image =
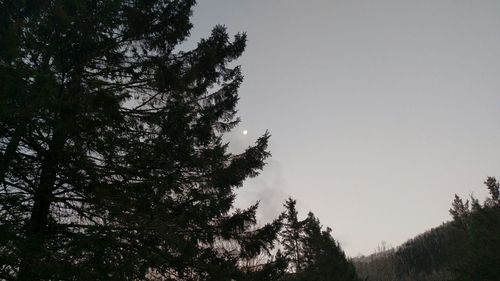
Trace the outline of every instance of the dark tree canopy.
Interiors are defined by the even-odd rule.
[[[359,281],[353,264],[347,258],[340,246],[331,235],[331,228],[323,229],[318,218],[317,219],[311,211],[304,220],[298,220],[298,213],[296,209],[296,201],[290,198],[284,203],[285,211],[282,216],[283,222],[283,228],[280,234],[281,247],[284,255],[289,261],[288,273],[283,280],[298,281]]]
[[[425,281],[499,281],[500,271],[500,204],[498,197],[500,185],[496,179],[491,176],[484,182],[491,195],[481,204],[475,197],[465,200],[455,195],[450,212],[453,220],[419,235],[396,248],[392,249],[366,257],[357,258],[356,265],[360,276],[376,281],[406,280]]]
[[[296,209],[296,199],[288,198],[284,205],[285,209],[283,216],[283,229],[281,232],[281,244],[285,255],[289,261],[289,271],[293,273],[298,272],[302,269],[304,256],[304,246],[303,242],[304,238],[304,229],[305,221],[300,221],[298,218],[298,212]]]
[[[329,227],[323,230],[319,220],[311,211],[305,221],[304,257],[304,266],[301,280],[316,281],[327,281],[331,280],[348,281],[359,281],[353,264],[347,258],[337,241],[335,241],[331,234],[332,231]]]
[[[191,28],[190,17],[195,0],[71,0],[17,1],[0,0],[0,280],[241,280],[244,273],[240,270],[239,261],[254,257],[271,247],[280,225],[274,223],[254,229],[256,205],[244,210],[234,210],[235,191],[247,177],[256,176],[269,155],[267,148],[268,133],[241,154],[230,154],[221,136],[237,125],[236,109],[239,85],[242,81],[240,67],[229,64],[242,55],[247,37],[243,33],[230,38],[223,26],[216,26],[209,37],[200,41],[193,50],[180,50],[179,45],[187,39]],[[224,247],[224,240],[237,244],[236,249],[229,250]]]
[[[489,196],[482,204],[475,198],[471,196],[470,200],[471,204],[470,209],[467,203],[460,206],[454,203],[458,200],[463,201],[455,195],[455,200],[450,212],[454,218],[452,226],[460,234],[455,241],[453,246],[462,250],[462,256],[457,259],[455,263],[450,263],[450,268],[454,275],[454,281],[460,281],[475,280],[494,281],[499,280],[500,276],[500,205],[499,196],[500,184],[494,177],[488,177],[484,183],[489,191]]]

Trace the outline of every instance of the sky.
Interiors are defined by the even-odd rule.
[[[482,200],[487,193],[483,183],[487,176],[500,176],[500,0],[355,0],[199,0],[193,14],[192,42],[209,35],[213,25],[224,24],[231,35],[246,31],[248,39],[247,49],[237,63],[241,65],[245,79],[240,89],[239,115],[243,122],[228,136],[233,151],[241,151],[267,130],[271,133],[270,148],[272,155],[260,176],[246,181],[239,193],[237,205],[244,207],[260,199],[259,219],[264,222],[276,217],[288,195],[295,198],[302,217],[312,210],[324,226],[332,227],[334,236],[349,256],[372,253],[382,242],[395,246],[451,218],[448,213],[454,193],[465,198],[472,193]]]

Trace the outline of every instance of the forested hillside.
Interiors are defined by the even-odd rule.
[[[499,183],[493,178],[489,178],[484,182],[491,195],[482,204],[474,197],[464,201],[456,195],[450,210],[453,220],[419,235],[396,248],[386,249],[366,257],[359,257],[355,259],[355,265],[360,276],[371,281],[436,281],[455,280],[459,281],[476,280],[487,281],[500,280],[500,220]]]

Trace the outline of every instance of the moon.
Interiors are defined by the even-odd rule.
[[[247,135],[248,133],[248,131],[247,130],[243,130],[242,134],[243,132],[243,135]]]

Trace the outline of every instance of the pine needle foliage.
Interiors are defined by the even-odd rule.
[[[241,210],[234,209],[235,190],[249,177],[256,176],[269,155],[267,148],[269,134],[265,134],[240,154],[230,154],[222,136],[238,124],[237,109],[238,89],[243,79],[240,67],[233,63],[245,50],[246,36],[241,32],[230,38],[224,26],[216,26],[209,37],[200,41],[193,50],[181,50],[180,45],[188,39],[192,25],[189,19],[196,1],[182,0],[0,0],[0,279],[9,280],[242,280],[244,274],[238,266],[239,260],[257,255],[271,248],[279,227],[278,221],[255,229],[257,205]],[[222,240],[238,243],[238,251],[229,252],[217,244]]]

